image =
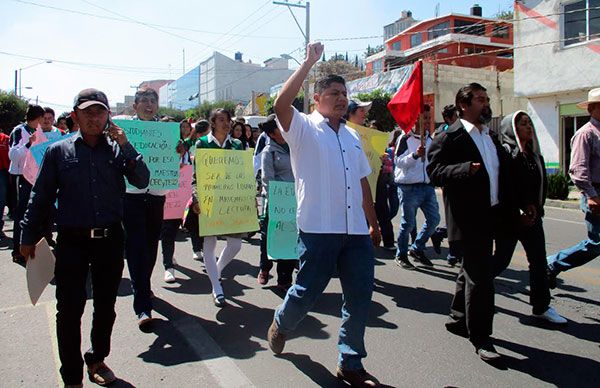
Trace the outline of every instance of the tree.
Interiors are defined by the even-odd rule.
[[[157,114],[160,116],[168,116],[172,117],[175,121],[179,122],[185,119],[186,117],[186,111],[179,110],[177,109],[164,107],[160,107],[158,110]]]
[[[195,116],[191,116],[197,119],[208,119],[211,112],[215,109],[222,108],[230,112],[232,116],[234,116],[234,112],[237,105],[235,102],[227,100],[221,100],[219,101],[211,102],[205,101],[194,109]]]
[[[14,94],[0,90],[0,130],[8,134],[11,132],[14,127],[24,120],[27,108],[27,102]]]
[[[504,11],[500,11],[495,15],[494,15],[496,19],[507,20],[514,20],[514,11],[512,10],[502,10]]]
[[[377,120],[380,128],[388,132],[392,131],[396,124],[395,120],[387,108],[387,105],[393,96],[389,93],[383,92],[380,88],[369,93],[359,93],[356,97],[361,101],[365,102],[372,101],[372,106],[368,113],[367,118],[369,120]]]
[[[333,57],[328,60],[324,62],[318,62],[316,66],[316,79],[319,79],[328,75],[334,74],[342,76],[348,81],[364,77],[365,73],[360,68],[355,66],[352,64],[345,61],[344,56],[340,54],[337,59]],[[340,60],[339,57],[343,57]]]
[[[302,112],[303,110],[303,102],[304,97],[303,90],[301,90],[298,94],[294,100],[292,104],[298,111]],[[267,115],[274,114],[274,104],[276,97],[277,96],[270,96],[265,105],[265,110],[266,108]]]

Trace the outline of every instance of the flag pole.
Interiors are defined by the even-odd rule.
[[[420,75],[419,80],[420,78],[420,101],[419,110],[420,110],[418,118],[419,132],[420,136],[421,146],[425,147],[426,141],[425,134],[425,130],[422,115],[424,111],[423,85],[423,64],[422,59],[419,59],[420,64],[419,69]]]

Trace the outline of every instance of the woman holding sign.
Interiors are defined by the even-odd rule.
[[[283,138],[279,129],[275,121],[275,115],[270,115],[264,123],[258,124],[261,129],[268,137],[266,145],[261,154],[261,173],[262,195],[268,200],[269,191],[268,186],[270,181],[275,181],[294,182],[294,176],[292,170],[290,159],[290,150],[289,146]],[[268,202],[264,209],[264,215],[261,224],[260,265],[260,271],[257,279],[259,284],[264,285],[268,284],[269,272],[273,266],[267,251],[268,209]],[[297,260],[291,260],[288,258],[277,261],[277,287],[286,291],[292,285],[292,276]]]
[[[229,264],[240,250],[242,242],[240,235],[226,235],[227,242],[219,257],[218,262],[215,254],[217,241],[217,236],[205,236],[203,250],[206,270],[212,285],[214,304],[218,307],[223,307],[227,304],[224,296],[220,278],[222,270]],[[205,136],[201,137],[196,144],[196,149],[227,149],[243,151],[244,149],[241,141],[230,136],[231,118],[231,113],[225,109],[219,108],[210,113],[210,122],[212,131]],[[193,191],[193,202],[192,209],[196,214],[200,214],[200,208],[196,190]],[[195,188],[196,182],[196,177],[194,177],[193,185]]]

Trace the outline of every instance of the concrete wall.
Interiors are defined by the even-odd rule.
[[[515,24],[514,54],[515,76],[515,93],[519,96],[538,96],[585,90],[595,86],[600,86],[600,40],[566,46],[562,42],[563,16],[558,14],[562,12],[561,1],[557,0],[525,0],[515,4],[515,15],[518,20]]]
[[[518,98],[514,97],[514,88],[513,73],[510,71],[501,72],[488,69],[476,69],[445,65],[437,65],[437,72],[435,64],[425,63],[423,68],[424,82],[424,94],[429,94],[433,93],[435,96],[435,122],[442,122],[441,109],[446,105],[454,103],[457,91],[463,86],[472,82],[476,82],[485,87],[490,98],[491,108],[495,117],[502,116],[520,109],[525,110],[528,102],[522,98]]]

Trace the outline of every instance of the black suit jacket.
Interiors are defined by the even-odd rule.
[[[496,148],[500,164],[499,179],[499,213],[492,214],[489,177],[482,158],[475,143],[459,119],[455,124],[435,137],[427,153],[428,161],[427,171],[433,184],[443,188],[443,193],[447,226],[450,241],[494,237],[496,233],[509,230],[511,224],[518,215],[518,210],[514,206],[514,197],[510,183],[510,157],[508,153],[500,144],[495,136],[491,136]],[[481,163],[481,168],[472,176],[469,171],[472,163]]]

